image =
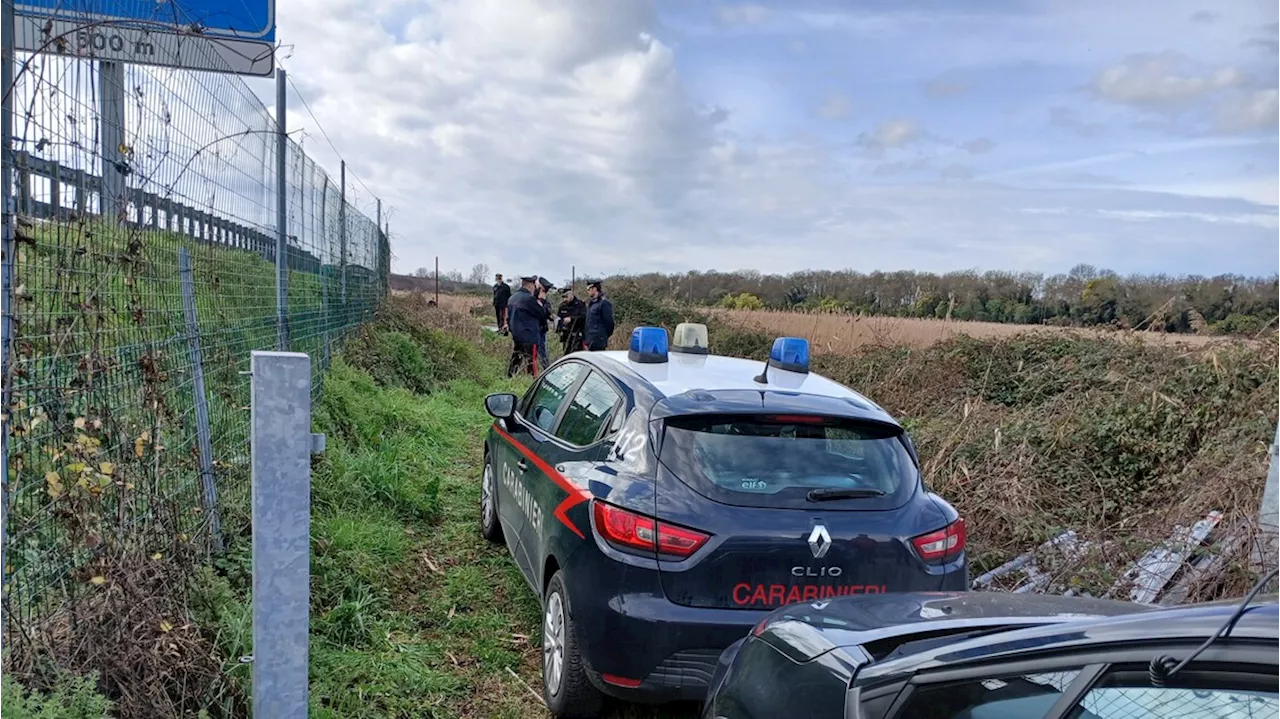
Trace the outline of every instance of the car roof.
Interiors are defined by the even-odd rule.
[[[803,397],[818,397],[843,401],[838,405],[831,404],[824,409],[839,407],[841,415],[861,416],[895,424],[891,416],[869,398],[837,382],[813,372],[803,374],[770,367],[766,385],[754,381],[766,365],[761,361],[715,355],[701,355],[670,352],[666,363],[645,363],[631,362],[626,351],[605,351],[570,355],[586,360],[637,390],[636,385],[643,385],[649,405],[701,391],[721,400],[720,407],[726,407],[740,401],[742,393],[775,393],[793,398],[792,405],[804,403]],[[700,411],[716,410],[717,404],[713,401],[710,406],[699,407]]]
[[[1156,610],[1154,606],[1112,600],[998,592],[902,592],[840,597],[818,602],[793,604],[775,611],[761,622],[760,632],[777,633],[782,642],[803,644],[803,652],[783,650],[801,661],[836,647],[900,644],[913,641],[923,635],[958,634],[972,630],[1035,626]]]
[[[924,670],[956,667],[966,664],[1010,658],[1029,651],[1040,653],[1075,649],[1099,645],[1131,646],[1137,643],[1184,640],[1201,641],[1214,634],[1238,609],[1238,603],[1220,603],[1156,608],[1151,611],[1113,616],[1072,619],[1057,623],[1010,630],[959,641],[870,665],[859,673],[857,683],[873,684],[892,677],[912,674]],[[1280,637],[1280,607],[1273,601],[1250,606],[1235,624],[1230,634],[1231,640],[1251,640],[1275,643]]]

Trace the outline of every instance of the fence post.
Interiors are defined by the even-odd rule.
[[[340,201],[339,216],[340,266],[340,306],[344,313],[343,325],[345,329],[347,308],[347,211],[345,190],[346,186],[346,163],[343,159],[340,163]]]
[[[310,507],[311,399],[311,369],[308,354],[255,351],[251,353],[252,569],[252,617],[253,625],[252,716],[279,719],[304,719],[308,716]]]
[[[12,194],[15,168],[12,146],[13,98],[15,53],[15,6],[13,0],[4,0],[0,5],[0,35],[3,46],[0,55],[0,88],[3,98],[0,110],[0,203],[3,224],[0,251],[0,367],[4,367],[3,382],[0,391],[0,514],[0,597],[8,598],[7,583],[9,572],[8,524],[10,496],[8,456],[9,414],[11,391],[10,373],[13,299],[13,278],[16,220]],[[8,624],[7,601],[0,601],[0,643],[5,643],[4,638]]]
[[[287,164],[288,142],[286,123],[286,71],[277,67],[276,74],[276,107],[277,141],[276,174],[278,186],[277,199],[276,277],[277,295],[277,349],[282,352],[288,349],[287,312],[287,201]]]
[[[1277,484],[1280,480],[1280,425],[1269,449],[1269,468],[1259,514],[1259,530],[1254,550],[1254,562],[1256,571],[1263,572],[1274,565],[1276,555],[1280,547],[1280,539],[1277,534],[1280,530],[1280,510]]]
[[[99,123],[101,172],[102,184],[100,198],[100,212],[108,222],[118,222],[126,211],[125,176],[118,166],[125,162],[121,149],[125,141],[125,92],[124,64],[117,62],[99,61],[99,104],[100,116]]]
[[[213,455],[199,331],[196,310],[194,281],[188,248],[180,245],[178,252],[180,280],[188,342],[188,351],[193,373],[193,389],[197,439],[202,487],[203,509],[210,522],[211,546],[214,552],[222,552],[223,546],[215,480],[213,469]]]
[[[315,233],[317,237],[323,238],[324,250],[320,250],[321,242],[316,242],[317,251],[321,254],[322,259],[320,273],[322,296],[323,358],[323,367],[327,369],[330,365],[330,338],[329,297],[330,273],[325,272],[325,260],[330,261],[328,240],[327,203],[328,177],[326,173],[322,173],[323,178],[322,191],[320,197],[320,210],[319,215],[320,227],[319,231]]]

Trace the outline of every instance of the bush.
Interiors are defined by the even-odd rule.
[[[1196,355],[1164,347],[1099,338],[1028,334],[1001,340],[981,340],[963,336],[925,349],[871,348],[852,356],[819,355],[814,361],[817,370],[864,393],[912,426],[927,482],[954,503],[968,522],[979,573],[1069,528],[1096,543],[1127,537],[1143,551],[1167,536],[1174,524],[1188,524],[1214,508],[1225,512],[1224,525],[1254,516],[1266,471],[1266,450],[1276,423],[1278,382],[1274,342],[1263,347],[1227,346]],[[1135,558],[1118,551],[1108,562],[1122,565]]]
[[[733,294],[727,294],[719,300],[718,305],[725,308],[740,310],[761,310],[765,308],[764,302],[758,297],[746,292],[735,295]]]
[[[3,704],[0,716],[4,719],[103,719],[111,716],[113,703],[97,692],[97,675],[80,677],[64,673],[47,693],[33,691],[27,692],[21,684],[6,674],[0,680],[2,688]]]
[[[389,305],[380,312],[376,321],[366,326],[347,343],[342,354],[352,366],[365,372],[378,384],[384,387],[397,387],[424,394],[430,393],[449,381],[464,378],[477,378],[479,353],[473,344],[423,324],[394,305]]]

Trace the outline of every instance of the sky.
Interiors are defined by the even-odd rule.
[[[621,272],[754,269],[769,273],[819,269],[952,271],[971,268],[1063,272],[1082,262],[1126,273],[1272,275],[1279,266],[1277,196],[1280,186],[1276,3],[1257,0],[858,0],[791,0],[748,4],[715,0],[312,0],[277,4],[281,60],[311,113],[290,92],[290,128],[302,128],[303,147],[336,175],[337,161],[321,127],[357,178],[383,198],[391,226],[395,272],[434,266],[466,272],[478,262],[507,275],[600,276]]]

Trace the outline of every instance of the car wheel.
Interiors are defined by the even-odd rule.
[[[562,572],[557,571],[550,581],[543,603],[543,678],[544,698],[548,707],[555,716],[564,719],[589,719],[597,716],[603,704],[603,696],[589,680],[577,644],[575,627],[571,618],[566,598]]]
[[[487,540],[494,543],[501,543],[503,539],[502,527],[498,515],[498,498],[496,482],[496,474],[491,456],[485,460],[482,477],[481,496],[481,526],[482,536]]]

